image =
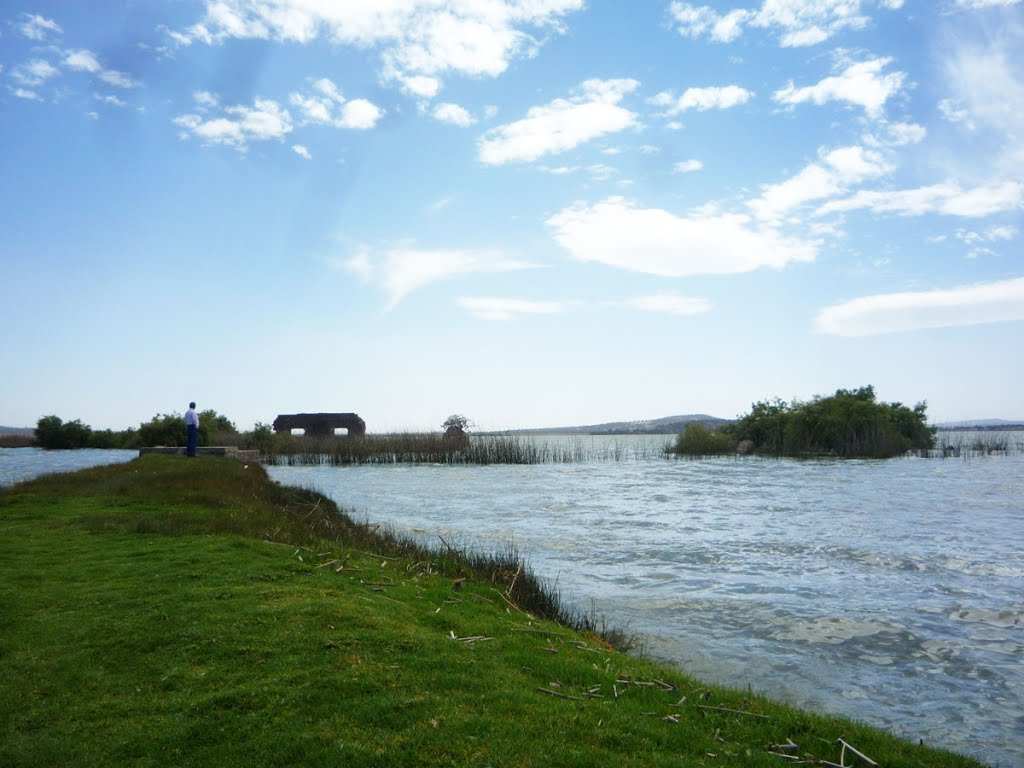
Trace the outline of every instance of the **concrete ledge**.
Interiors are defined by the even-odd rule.
[[[250,463],[259,463],[260,455],[258,450],[243,450],[233,446],[203,446],[197,448],[197,456],[213,456],[231,458]],[[186,456],[186,447],[171,447],[157,446],[140,448],[139,455],[152,454],[175,455]]]

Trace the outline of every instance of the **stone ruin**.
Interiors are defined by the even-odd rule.
[[[306,435],[325,436],[333,436],[337,428],[347,429],[349,437],[366,436],[366,425],[363,419],[354,413],[301,413],[278,415],[272,425],[275,432],[289,432],[293,429],[303,429]]]

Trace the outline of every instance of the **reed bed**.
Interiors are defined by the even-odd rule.
[[[289,466],[322,465],[426,464],[469,465],[521,464],[562,464],[601,461],[641,461],[664,457],[666,451],[653,443],[645,444],[622,442],[596,442],[585,439],[575,439],[553,442],[542,442],[528,437],[501,435],[475,436],[455,439],[434,433],[401,433],[396,434],[371,435],[361,438],[339,438],[293,437],[275,446],[268,457],[272,463]]]
[[[970,431],[960,431],[940,432],[937,438],[935,448],[928,454],[933,457],[954,458],[970,458],[978,456],[1007,455],[1019,455],[1024,452],[1024,431],[1003,431],[995,430],[978,432]]]

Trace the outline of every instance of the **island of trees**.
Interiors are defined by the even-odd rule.
[[[878,402],[872,385],[850,390],[840,389],[830,396],[817,396],[805,403],[797,400],[787,403],[779,399],[754,403],[749,413],[730,423],[714,428],[692,423],[678,437],[673,450],[680,455],[715,455],[741,453],[799,457],[830,456],[845,458],[887,458],[901,455],[913,450],[929,451],[935,443],[935,429],[927,425],[925,401],[910,408],[900,403]]]

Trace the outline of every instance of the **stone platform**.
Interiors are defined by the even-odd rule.
[[[248,450],[240,449],[234,446],[202,446],[197,448],[197,456],[213,456],[236,459],[248,463],[260,463],[260,452],[256,450]],[[186,447],[170,447],[158,446],[139,448],[139,455],[152,454],[177,455],[186,456]]]

